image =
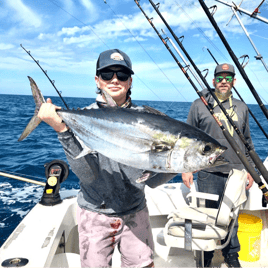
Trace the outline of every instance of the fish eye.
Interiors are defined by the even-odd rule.
[[[203,149],[203,154],[207,153],[208,152],[212,149],[210,145],[205,145],[205,147]]]

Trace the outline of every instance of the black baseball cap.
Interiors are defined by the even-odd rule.
[[[99,71],[105,68],[113,66],[120,66],[124,67],[129,70],[131,74],[135,74],[134,73],[132,69],[132,64],[130,59],[127,54],[122,51],[118,49],[112,49],[104,51],[100,54],[98,59],[97,62],[96,69],[96,73],[97,75]]]
[[[234,66],[230,64],[225,63],[223,64],[217,65],[214,72],[214,76],[215,76],[220,73],[229,73],[233,75],[234,77],[235,75],[235,71]]]

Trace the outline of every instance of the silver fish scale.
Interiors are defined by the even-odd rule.
[[[74,111],[59,111],[58,113],[64,121],[81,140],[90,148],[118,162],[141,169],[144,169],[159,172],[182,172],[191,171],[183,169],[184,155],[188,148],[193,146],[201,137],[205,135],[205,139],[213,143],[214,139],[206,134],[200,132],[188,125],[170,118],[158,115],[150,114],[130,109],[110,108],[97,109]],[[200,168],[198,163],[191,165],[184,163],[195,170]],[[159,144],[160,149],[162,145],[163,150],[154,150],[155,144]],[[181,148],[177,146],[175,155],[173,149],[176,144],[180,144]],[[182,130],[188,134],[181,137],[181,136]],[[168,132],[171,127],[173,133]],[[173,153],[176,160],[172,159]],[[170,126],[171,121],[173,126]]]

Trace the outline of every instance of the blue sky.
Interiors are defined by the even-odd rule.
[[[39,68],[20,46],[21,43],[41,64],[64,96],[81,97],[95,97],[95,83],[94,79],[96,62],[99,53],[110,48],[119,48],[128,54],[132,60],[134,69],[132,97],[139,100],[174,101],[192,101],[198,97],[196,93],[182,73],[171,56],[133,0],[106,0],[107,4],[102,0],[2,0],[0,4],[0,19],[1,23],[0,34],[0,94],[31,94],[27,76],[31,76],[36,82],[44,95],[56,95],[55,91]],[[184,36],[183,44],[196,63],[200,70],[209,69],[208,80],[211,85],[215,63],[205,48],[209,48],[219,62],[232,62],[231,58],[209,22],[198,1],[186,0],[160,0],[160,10],[172,28],[178,36]],[[230,8],[215,1],[210,0],[206,1],[208,6],[217,4],[218,9],[214,17],[238,57],[245,54],[249,55],[250,60],[245,70],[252,83],[266,105],[268,101],[268,74],[260,61],[255,60],[256,53],[235,18],[226,26],[232,12]],[[253,19],[245,15],[239,15],[261,55],[268,65],[268,24]],[[158,30],[164,29],[168,32],[147,0],[140,0],[140,4],[149,16],[154,18],[153,22]],[[254,98],[238,73],[236,87],[247,103],[255,103]],[[244,0],[241,7],[252,12],[261,0]],[[260,9],[262,17],[268,18],[268,4],[267,0]],[[235,0],[237,4],[241,1]]]

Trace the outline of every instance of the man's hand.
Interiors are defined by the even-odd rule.
[[[43,103],[41,106],[37,116],[43,121],[45,122],[49,125],[57,132],[64,132],[68,130],[68,129],[65,123],[62,123],[62,119],[60,118],[56,112],[56,110],[60,110],[61,108],[61,107],[53,105],[51,100],[52,99],[48,98],[46,103]]]
[[[182,179],[184,184],[190,189],[191,185],[192,183],[193,185],[193,173],[189,172],[190,173],[182,173]]]
[[[247,176],[248,184],[246,188],[246,190],[249,190],[252,186],[254,181],[251,175],[249,174],[251,173],[247,173]]]

